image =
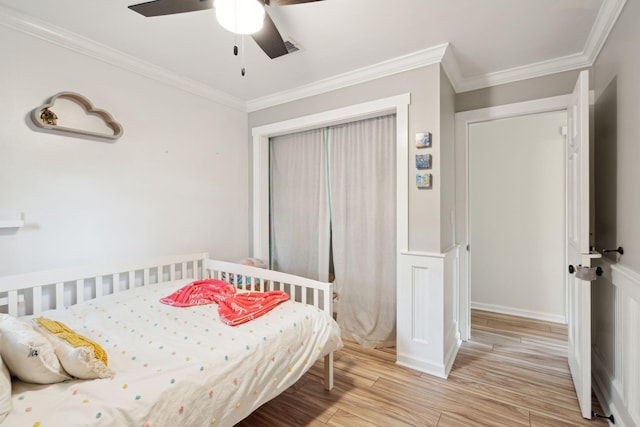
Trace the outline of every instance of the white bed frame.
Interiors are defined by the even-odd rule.
[[[211,260],[206,252],[158,258],[139,262],[117,263],[98,266],[47,271],[0,277],[0,311],[15,316],[37,315],[45,310],[62,308],[141,286],[147,286],[175,280],[188,279],[198,280],[204,278],[233,279],[236,284],[242,277],[240,289],[260,291],[279,290],[287,292],[293,300],[314,306],[332,314],[332,303],[333,285],[280,272],[239,264],[221,261]],[[333,352],[324,357],[324,379],[325,389],[329,390],[333,389]]]

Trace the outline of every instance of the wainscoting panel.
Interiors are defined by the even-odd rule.
[[[596,263],[603,268],[604,274],[592,285],[592,366],[594,391],[607,414],[613,414],[615,418],[615,425],[625,427],[640,426],[640,275],[634,271],[603,258]]]
[[[411,283],[412,293],[412,308],[411,312],[412,334],[412,341],[426,345],[429,345],[429,333],[428,329],[429,321],[429,311],[425,309],[424,305],[426,301],[433,302],[433,299],[429,297],[430,291],[429,287],[430,283],[430,272],[429,268],[413,266],[412,271],[413,275]]]
[[[397,364],[441,377],[446,378],[451,368],[460,344],[459,332],[457,325],[457,300],[458,290],[457,269],[458,248],[456,247],[444,253],[438,254],[416,253],[401,253],[398,264],[397,299]]]

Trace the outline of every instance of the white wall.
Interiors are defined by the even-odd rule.
[[[561,111],[514,117],[471,124],[469,128],[469,156],[470,274],[472,307],[562,322],[565,318],[565,232],[564,161],[565,139],[560,130],[566,124],[566,111]]]
[[[0,56],[2,60],[0,118],[0,221],[24,211],[27,226],[19,229],[0,229],[0,275],[10,274],[111,260],[203,251],[222,259],[235,260],[248,255],[248,161],[247,114],[149,79],[12,29],[0,25]],[[27,116],[55,93],[72,90],[84,96],[98,108],[107,109],[124,128],[124,136],[114,143],[38,131]]]

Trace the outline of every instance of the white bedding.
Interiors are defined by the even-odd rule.
[[[342,347],[339,328],[330,315],[311,306],[288,301],[261,317],[239,326],[227,326],[218,319],[217,305],[178,308],[161,304],[159,299],[170,294],[190,281],[175,281],[168,283],[143,287],[74,306],[62,311],[43,312],[42,316],[60,321],[103,346],[109,357],[109,366],[116,372],[113,379],[75,380],[47,386],[28,384],[14,380],[12,394],[13,409],[1,426],[47,427],[76,426],[231,426],[290,386],[321,357]]]

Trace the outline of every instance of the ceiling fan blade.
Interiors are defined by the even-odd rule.
[[[318,1],[324,1],[322,0],[264,0],[265,4],[269,6],[282,6],[307,3]]]
[[[128,7],[132,10],[146,17],[150,17],[175,14],[211,9],[213,6],[213,0],[156,0],[129,6]]]
[[[265,13],[264,23],[262,29],[257,32],[252,34],[252,37],[264,52],[272,59],[288,54],[288,52],[283,39],[268,13]]]

